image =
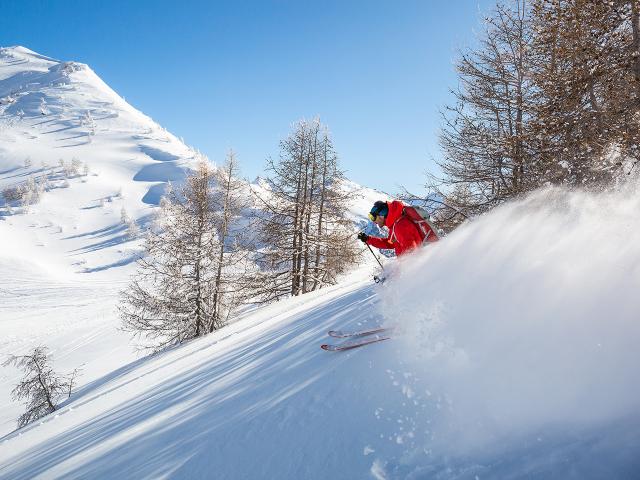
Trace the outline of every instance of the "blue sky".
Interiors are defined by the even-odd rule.
[[[448,90],[457,84],[453,64],[457,49],[474,43],[481,28],[481,15],[493,6],[492,0],[443,0],[293,1],[117,0],[105,1],[3,0],[0,21],[0,46],[22,45],[50,57],[87,63],[127,101],[218,163],[232,147],[236,152],[245,176],[252,179],[262,173],[267,157],[278,155],[278,145],[298,119],[318,116],[329,127],[346,176],[359,183],[393,193],[402,186],[423,194],[424,171],[434,168],[432,158],[440,156],[437,141],[440,108],[450,99]]]

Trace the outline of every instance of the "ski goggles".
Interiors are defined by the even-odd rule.
[[[386,208],[384,211],[380,211],[380,210],[374,208],[369,212],[368,217],[374,223],[377,217],[382,215],[386,215]]]

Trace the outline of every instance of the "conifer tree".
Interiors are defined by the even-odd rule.
[[[253,262],[254,248],[253,239],[242,218],[243,213],[250,207],[250,194],[247,184],[239,178],[240,168],[234,152],[230,150],[224,164],[214,172],[215,185],[212,200],[214,211],[214,224],[218,240],[214,290],[213,291],[213,313],[208,329],[212,331],[225,325],[233,311],[251,295],[250,284],[247,278],[255,268]]]
[[[233,159],[217,173],[202,159],[197,170],[187,177],[183,186],[178,188],[170,187],[161,202],[155,225],[148,233],[146,244],[146,255],[138,261],[138,270],[127,290],[122,292],[120,311],[124,329],[147,338],[151,344],[148,348],[156,351],[205,334],[224,326],[230,313],[237,305],[240,297],[232,295],[234,282],[243,272],[236,263],[239,244],[234,237],[236,233],[234,222],[240,205],[237,199],[237,182],[232,177],[238,166]],[[215,179],[224,180],[223,186],[216,186]]]
[[[640,112],[640,30],[637,0],[600,1],[596,0],[533,0],[532,23],[536,33],[532,47],[536,67],[531,75],[538,89],[538,110],[534,124],[537,137],[541,140],[540,151],[546,179],[551,182],[573,185],[601,184],[610,181],[617,173],[621,158],[637,159],[639,155],[638,116]]]
[[[69,397],[72,393],[79,370],[75,370],[69,375],[60,375],[54,372],[51,363],[51,358],[47,348],[43,346],[38,346],[30,354],[19,356],[12,355],[4,362],[4,366],[13,365],[23,370],[24,376],[11,392],[12,397],[17,400],[25,400],[26,410],[18,419],[17,424],[18,428],[22,427],[37,419],[57,410],[59,401],[65,396]]]
[[[267,212],[259,218],[259,227],[264,248],[260,260],[262,275],[260,293],[265,301],[277,300],[290,295],[297,296],[336,282],[337,275],[343,272],[356,260],[357,251],[351,238],[350,223],[345,215],[344,206],[351,194],[345,184],[343,172],[339,169],[337,156],[326,128],[316,119],[310,122],[303,120],[294,125],[293,131],[282,143],[279,161],[269,160],[267,168],[270,174],[267,180],[269,190],[266,195],[258,195],[258,206]]]
[[[462,54],[457,64],[460,87],[454,94],[457,103],[447,107],[440,142],[444,157],[439,163],[442,172],[430,176],[427,187],[447,204],[472,214],[482,212],[512,197],[550,183],[574,186],[600,186],[609,184],[638,165],[640,153],[640,0],[513,0],[508,4],[500,3],[486,21],[487,28],[479,46]]]
[[[429,187],[441,197],[447,198],[447,203],[464,209],[470,213],[482,212],[526,190],[530,179],[532,158],[529,122],[532,111],[532,88],[528,76],[529,66],[528,44],[531,33],[528,23],[524,0],[517,0],[510,6],[498,4],[493,15],[486,18],[486,29],[478,47],[462,52],[456,66],[459,77],[459,88],[453,91],[455,103],[446,107],[443,113],[443,127],[439,138],[444,158],[438,163],[442,173],[430,176]]]

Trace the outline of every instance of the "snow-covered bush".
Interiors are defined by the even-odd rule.
[[[32,175],[25,184],[8,187],[2,190],[2,196],[9,205],[12,202],[18,202],[21,206],[26,208],[38,202],[44,190],[44,185],[42,182],[38,182]]]
[[[36,181],[34,177],[29,177],[26,183],[15,188],[11,193],[15,201],[16,199],[26,211],[30,206],[39,202],[42,191],[43,191],[41,185]]]
[[[120,215],[121,213],[121,223],[126,225],[129,221],[129,217],[124,206],[121,209]]]
[[[10,105],[16,102],[16,98],[13,93],[10,94],[2,98],[0,98],[0,105]]]
[[[78,159],[79,158],[73,157],[71,161],[70,172],[72,176],[76,176],[80,174],[80,169],[82,165],[82,162]]]
[[[130,239],[134,239],[138,237],[140,230],[137,224],[134,219],[130,218],[129,218],[126,223],[127,227],[127,234]]]
[[[50,112],[49,108],[48,108],[44,97],[42,97],[40,103],[39,110],[42,116],[43,115],[48,115]]]
[[[96,132],[96,124],[91,113],[91,111],[87,110],[84,115],[81,119],[81,123],[82,125],[87,127],[89,137],[94,136]]]
[[[25,210],[26,211],[31,204],[35,202],[33,196],[33,191],[29,189],[23,189],[22,197],[20,201],[21,205]]]
[[[20,201],[22,198],[22,194],[23,194],[21,186],[11,186],[3,189],[2,194],[3,198],[8,202]]]
[[[38,189],[40,194],[44,193],[44,192],[49,190],[50,186],[48,177],[47,175],[43,173],[39,178],[38,183]]]
[[[62,174],[67,178],[72,178],[78,176],[82,162],[74,156],[69,164],[67,163],[61,158],[58,160],[59,166],[62,170]]]

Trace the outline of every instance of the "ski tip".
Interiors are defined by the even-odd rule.
[[[335,352],[345,351],[354,349],[383,341],[388,340],[392,337],[386,336],[376,336],[369,340],[364,341],[360,342],[350,342],[337,345],[326,344],[322,344],[321,347],[323,350]]]

